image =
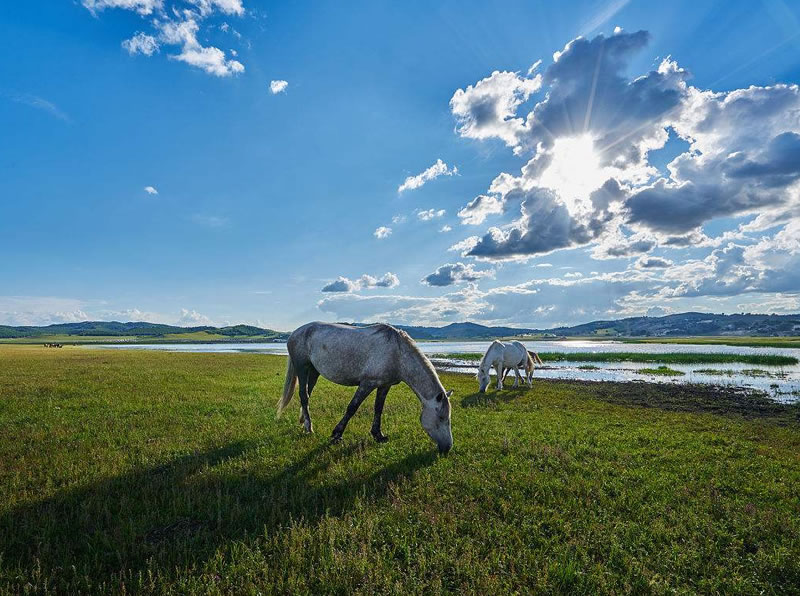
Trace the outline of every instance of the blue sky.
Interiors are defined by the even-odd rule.
[[[784,1],[655,3],[633,0],[562,2],[267,3],[250,0],[29,0],[0,6],[0,33],[8,49],[0,59],[0,324],[32,324],[101,319],[213,324],[246,322],[285,330],[314,319],[439,324],[462,320],[539,327],[634,315],[698,310],[718,312],[798,312],[800,303],[800,5]]]

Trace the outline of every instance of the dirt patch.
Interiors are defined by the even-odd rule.
[[[567,384],[586,388],[588,396],[617,404],[656,408],[673,411],[705,412],[724,415],[733,414],[749,418],[775,418],[787,422],[800,423],[800,409],[797,405],[783,404],[770,398],[763,392],[747,388],[706,384],[675,384],[638,382],[597,382],[577,380],[539,380],[535,383],[551,384]]]

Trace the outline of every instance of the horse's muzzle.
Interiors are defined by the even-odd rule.
[[[450,451],[452,447],[452,443],[448,443],[450,444],[438,444],[438,449],[440,454],[446,454]]]

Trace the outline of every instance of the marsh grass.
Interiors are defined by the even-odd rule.
[[[539,352],[538,354],[544,362],[559,362],[563,361],[578,362],[624,362],[647,363],[682,364],[710,364],[741,363],[759,365],[781,366],[798,364],[798,359],[790,356],[763,354],[727,354],[705,353],[654,353],[650,354],[634,352]],[[479,361],[484,354],[468,353],[453,353],[449,354],[433,354],[437,358],[450,358],[471,361]]]
[[[645,374],[663,376],[682,376],[686,373],[668,367],[664,365],[655,368],[644,368],[638,369],[638,373]]]
[[[785,378],[787,373],[771,371],[761,369],[742,369],[738,370],[724,369],[704,368],[694,370],[693,372],[702,374],[726,376],[746,376],[760,378]]]
[[[443,374],[445,386],[457,390],[453,400],[454,451],[440,458],[419,425],[419,403],[404,385],[391,390],[383,424],[391,442],[380,446],[369,438],[371,399],[353,419],[340,445],[329,445],[327,438],[353,392],[321,380],[310,403],[317,434],[304,436],[296,422],[296,402],[280,421],[273,416],[285,369],[284,357],[247,354],[195,354],[14,346],[0,348],[0,592],[233,593],[586,593],[665,592],[786,593],[800,585],[798,491],[800,484],[800,426],[797,409],[753,395],[706,387],[534,381],[534,389],[478,394],[473,376]]]
[[[800,336],[769,336],[765,337],[749,336],[698,336],[694,337],[664,337],[642,338],[617,338],[626,343],[661,343],[707,345],[724,345],[756,347],[800,348]]]

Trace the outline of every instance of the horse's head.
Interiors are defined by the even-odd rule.
[[[451,427],[451,411],[449,398],[453,391],[446,392],[442,391],[433,398],[422,400],[423,408],[421,416],[421,423],[426,432],[437,445],[441,453],[446,453],[452,448],[453,442]]]
[[[477,375],[477,378],[479,382],[479,391],[484,394],[490,382],[490,376],[488,366],[487,369],[479,368]]]

